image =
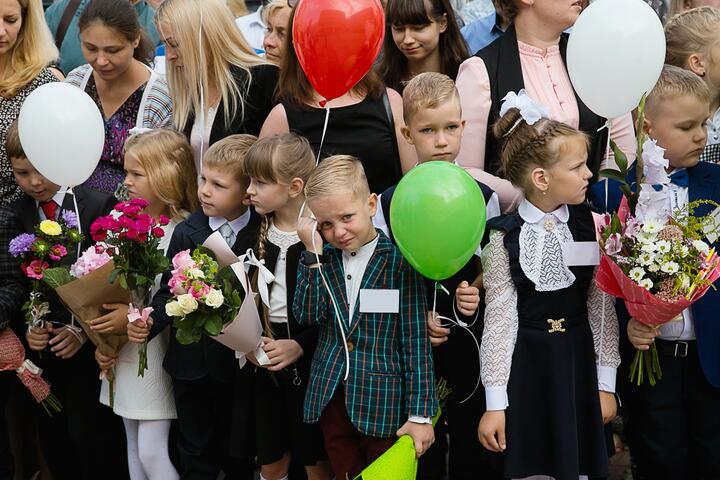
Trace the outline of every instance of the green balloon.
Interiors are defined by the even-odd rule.
[[[403,255],[416,270],[426,277],[435,280],[443,280],[455,274],[471,259],[482,239],[486,221],[486,208],[483,195],[475,179],[463,169],[451,163],[434,161],[419,165],[406,174],[399,183],[393,195],[390,210],[390,223],[395,240]]]

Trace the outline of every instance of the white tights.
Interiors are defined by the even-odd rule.
[[[127,441],[128,465],[131,480],[179,480],[179,476],[169,458],[168,447],[168,439],[171,422],[170,420],[132,420],[123,417]]]

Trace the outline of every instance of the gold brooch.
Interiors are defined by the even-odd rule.
[[[563,328],[563,323],[566,319],[562,318],[557,320],[552,319],[548,319],[547,321],[550,326],[548,330],[549,333],[554,333],[558,332],[562,333],[566,331],[564,327]]]

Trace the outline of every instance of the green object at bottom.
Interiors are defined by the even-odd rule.
[[[418,462],[416,458],[416,452],[412,438],[408,435],[403,435],[391,447],[364,470],[355,480],[415,480],[417,471]]]

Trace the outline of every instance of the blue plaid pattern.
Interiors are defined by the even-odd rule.
[[[361,433],[375,437],[385,438],[394,436],[397,429],[407,421],[408,415],[432,417],[438,409],[431,351],[425,323],[427,309],[423,278],[407,263],[398,249],[380,232],[379,241],[366,269],[361,285],[361,289],[397,289],[400,293],[399,313],[360,313],[358,306],[346,332],[351,345],[349,378],[344,385],[346,410],[353,424]],[[311,269],[301,264],[298,271],[298,282],[294,297],[293,310],[299,323],[319,326],[318,345],[313,358],[309,383],[305,400],[304,421],[311,423],[317,422],[343,378],[345,371],[345,356],[340,331],[329,295],[322,282],[319,269]],[[324,252],[326,260],[322,269],[345,323],[349,313],[341,251],[326,245]]]

